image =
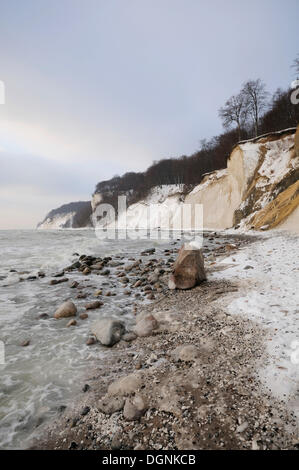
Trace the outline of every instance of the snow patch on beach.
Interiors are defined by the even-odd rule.
[[[241,287],[243,279],[247,281],[250,287],[241,288],[241,296],[235,296],[227,307],[230,314],[241,314],[261,324],[269,332],[265,339],[269,356],[269,360],[259,372],[264,383],[270,389],[274,396],[287,402],[294,411],[299,419],[299,365],[295,359],[296,355],[295,347],[299,339],[299,295],[298,291],[299,281],[298,255],[299,243],[299,237],[276,233],[270,237],[252,244],[242,249],[237,253],[225,258],[222,262],[224,270],[211,274],[212,279],[227,279],[231,281],[240,281]]]

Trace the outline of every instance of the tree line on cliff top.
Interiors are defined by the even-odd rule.
[[[104,201],[111,204],[117,208],[117,196],[124,193],[127,197],[127,203],[131,204],[146,197],[152,187],[172,184],[183,185],[184,191],[188,192],[196,185],[200,183],[204,175],[227,166],[227,160],[233,148],[239,141],[249,139],[261,135],[297,126],[299,122],[299,105],[292,104],[291,97],[292,89],[285,90],[279,89],[272,96],[267,92],[265,84],[259,79],[250,80],[243,85],[240,92],[228,99],[218,112],[225,131],[209,140],[201,140],[200,149],[190,156],[184,156],[173,158],[166,158],[154,163],[144,172],[129,172],[121,176],[116,176],[109,180],[98,183],[94,193],[102,193]],[[293,66],[299,75],[299,56],[294,62]]]

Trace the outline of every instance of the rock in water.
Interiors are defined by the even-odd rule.
[[[41,314],[40,314],[38,318],[39,319],[45,319],[49,317],[49,315],[45,313]]]
[[[88,346],[90,346],[96,343],[96,339],[93,337],[91,337],[87,339],[86,344]]]
[[[86,313],[81,313],[79,316],[80,319],[83,320],[87,319],[88,318],[88,314]]]
[[[91,302],[85,305],[86,310],[91,310],[99,308],[103,305],[103,302],[99,301],[93,301],[95,302]]]
[[[50,281],[50,285],[54,285],[61,284],[61,283],[68,282],[68,278],[61,278],[59,279],[53,279]]]
[[[119,342],[121,338],[125,332],[125,328],[124,324],[120,321],[116,319],[112,318],[104,318],[97,321],[92,325],[91,329],[91,333],[95,335],[99,342],[103,345],[108,346],[112,346],[118,342]]]
[[[179,252],[177,259],[174,264],[173,271],[170,277],[169,282],[169,288],[173,290],[177,288],[183,290],[190,289],[194,287],[200,283],[206,280],[206,275],[204,267],[204,261],[203,254],[201,249],[193,249],[188,248],[188,245],[184,245]]]
[[[76,307],[72,301],[66,301],[57,309],[54,315],[54,318],[58,319],[61,318],[65,318],[75,316],[77,312],[77,308]]]
[[[71,283],[70,288],[77,288],[79,285],[80,284],[76,281],[75,281]]]

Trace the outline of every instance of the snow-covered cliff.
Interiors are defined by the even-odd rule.
[[[126,214],[119,214],[119,224],[132,229],[149,227],[153,229],[166,227],[169,220],[171,225],[183,204],[203,204],[203,226],[207,229],[224,229],[234,227],[239,227],[245,229],[265,230],[275,228],[291,230],[299,233],[299,129],[295,138],[295,129],[290,129],[270,134],[238,144],[231,153],[226,169],[213,172],[205,176],[200,184],[185,195],[183,186],[172,185],[153,188],[145,199],[129,206]],[[198,228],[193,217],[191,227]]]
[[[148,228],[155,229],[166,229],[174,223],[178,210],[184,202],[183,185],[165,185],[152,188],[148,196],[143,200],[129,206],[126,213],[120,213],[118,221],[119,227],[131,229],[144,229]]]
[[[288,228],[299,232],[299,223],[298,214],[295,218],[294,213],[297,209],[299,202],[297,192],[299,169],[299,156],[295,153],[294,142],[295,129],[292,129],[260,137],[237,145],[233,150],[229,158],[226,171],[219,171],[207,176],[200,185],[195,188],[186,198],[185,203],[203,203],[204,213],[204,228],[213,228],[224,229],[239,225],[246,229],[251,228],[258,229],[283,228],[282,224],[291,216],[293,220],[292,224],[288,224]]]
[[[102,192],[94,192],[91,202],[82,202],[66,204],[50,212],[37,227],[41,229],[66,228],[76,228],[102,224],[104,219],[106,228],[114,228],[114,224],[101,212],[103,203],[116,205],[118,195],[126,196],[129,205],[126,212],[120,210],[118,214],[118,227],[132,229],[155,229],[174,228],[180,216],[183,204],[194,207],[200,204],[203,208],[203,228],[208,229],[225,229],[235,227],[243,229],[267,230],[275,228],[289,230],[299,233],[299,126],[296,134],[296,129],[289,129],[259,137],[236,145],[227,161],[227,168],[205,175],[201,183],[188,192],[183,185],[167,185],[153,187],[145,197],[137,202],[130,189],[114,193],[102,183]],[[192,210],[191,224],[190,228],[199,229],[198,222]]]
[[[60,229],[73,228],[92,227],[91,218],[92,209],[90,201],[80,201],[78,202],[73,202],[62,206],[49,212],[46,216],[44,220],[37,225],[37,229]]]

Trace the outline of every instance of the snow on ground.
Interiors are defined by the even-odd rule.
[[[149,196],[147,197],[145,202],[152,204],[157,204],[163,202],[166,198],[177,194],[181,194],[183,191],[184,185],[180,185],[170,184],[172,185],[167,185],[157,186],[153,188],[152,189]]]
[[[193,195],[199,193],[197,192],[202,191],[207,188],[210,184],[214,183],[228,175],[228,171],[226,167],[225,169],[219,170],[218,170],[207,175],[202,175],[204,176],[204,180],[192,190],[189,194],[189,195]]]
[[[290,235],[286,233],[273,233],[267,234],[263,238],[243,248],[237,253],[227,257],[221,262],[226,269],[212,273],[210,278],[217,279],[227,279],[233,282],[239,282],[241,287],[241,293],[236,294],[227,307],[230,314],[239,314],[244,315],[261,324],[269,333],[265,338],[269,355],[269,359],[264,368],[258,372],[265,386],[269,388],[274,396],[287,402],[299,419],[299,295],[298,291],[299,281],[298,253],[299,249],[299,237]]]
[[[252,177],[257,166],[259,161],[260,155],[260,144],[258,143],[247,142],[247,143],[240,145],[240,147],[242,151],[244,156],[243,159],[243,167],[245,179],[246,184]]]
[[[294,144],[294,136],[288,136],[284,138],[273,142],[266,143],[265,146],[267,149],[267,153],[262,165],[259,170],[259,174],[266,177],[269,183],[273,184],[278,182],[282,180],[289,171],[290,167],[295,168],[298,166],[298,158],[291,159],[290,156],[291,156],[290,152]]]
[[[290,167],[295,168],[298,166],[298,158],[291,159],[292,154],[291,153],[294,143],[294,135],[289,135],[281,139],[264,143],[258,143],[247,142],[246,144],[242,144],[240,147],[244,154],[244,158],[243,161],[246,180],[249,180],[253,175],[258,163],[263,147],[266,151],[262,164],[258,172],[260,176],[265,177],[265,180],[260,180],[258,183],[259,188],[265,185],[277,183],[282,180],[289,171]]]

